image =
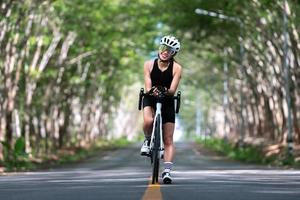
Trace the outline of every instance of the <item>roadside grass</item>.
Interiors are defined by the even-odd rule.
[[[31,171],[50,168],[59,167],[68,164],[76,163],[95,156],[99,155],[104,152],[113,150],[125,147],[131,143],[125,138],[119,138],[121,139],[109,140],[98,140],[95,144],[82,147],[78,147],[66,148],[60,149],[55,152],[53,152],[41,155],[33,155],[29,156],[28,154],[24,153],[23,141],[17,141],[15,145],[14,150],[9,157],[7,155],[4,161],[0,161],[0,172],[8,172]]]
[[[200,138],[195,139],[198,144],[206,148],[214,151],[231,159],[248,163],[268,165],[275,166],[287,167],[300,168],[300,161],[293,156],[287,153],[287,149],[283,149],[276,154],[268,155],[262,147],[254,146],[246,144],[241,147],[236,144],[230,143],[224,139],[212,138],[206,138],[204,139]]]

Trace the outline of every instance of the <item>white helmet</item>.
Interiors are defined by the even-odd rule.
[[[169,35],[167,36],[163,36],[165,37],[161,38],[160,43],[160,45],[165,45],[173,49],[176,53],[179,52],[180,48],[180,42],[173,36]]]

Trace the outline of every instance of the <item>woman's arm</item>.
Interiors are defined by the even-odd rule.
[[[176,91],[179,84],[179,82],[181,78],[182,71],[182,67],[177,63],[174,62],[173,74],[173,78],[170,88],[168,90],[168,94],[170,95],[174,95]]]
[[[151,65],[151,61],[146,61],[144,64],[144,75],[145,89],[146,93],[149,92],[152,86],[151,77],[150,75],[151,69],[150,70]]]

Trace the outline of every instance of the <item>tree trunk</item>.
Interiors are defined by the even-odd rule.
[[[11,111],[7,111],[6,114],[6,123],[5,138],[7,146],[8,153],[8,157],[9,159],[12,155],[13,137],[12,120],[12,116],[13,116]]]

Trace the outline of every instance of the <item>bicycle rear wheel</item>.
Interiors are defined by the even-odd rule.
[[[156,123],[154,137],[154,145],[152,155],[153,167],[152,180],[152,184],[154,184],[158,182],[159,167],[160,151],[160,115],[158,115],[156,119]]]

